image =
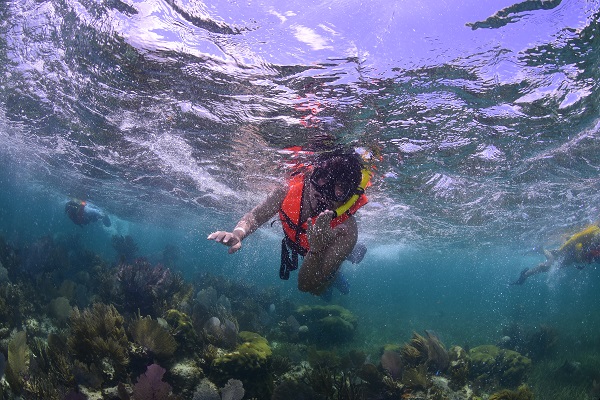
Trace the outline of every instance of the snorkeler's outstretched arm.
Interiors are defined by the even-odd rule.
[[[356,244],[358,236],[358,228],[354,217],[349,218],[343,223],[331,229],[330,222],[333,215],[333,211],[325,211],[318,216],[314,224],[310,223],[307,232],[310,250],[304,258],[298,274],[298,286],[299,290],[317,295],[321,294],[329,285],[334,278],[342,263],[351,252]]]
[[[234,253],[240,249],[242,240],[255,231],[278,212],[287,193],[287,186],[281,185],[269,194],[266,199],[249,212],[242,217],[231,232],[225,231],[217,231],[208,235],[207,239],[221,243],[229,247],[229,254]]]

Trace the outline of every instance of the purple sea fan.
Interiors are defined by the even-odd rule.
[[[401,378],[403,371],[403,363],[400,354],[394,351],[389,350],[385,350],[381,358],[381,364],[384,370],[388,371],[393,379],[397,380]]]
[[[171,394],[171,386],[167,383],[162,381],[162,378],[166,370],[157,364],[152,364],[147,367],[147,371],[138,377],[137,383],[133,386],[133,400],[169,400],[174,398]]]
[[[121,264],[118,269],[117,275],[124,302],[131,312],[138,312],[142,315],[155,315],[155,305],[159,304],[170,294],[175,292],[179,281],[175,275],[167,268],[159,264],[153,267],[147,260],[139,259],[132,264]]]

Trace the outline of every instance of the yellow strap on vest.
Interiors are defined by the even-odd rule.
[[[362,172],[362,178],[360,183],[357,189],[357,193],[351,196],[349,200],[341,206],[337,208],[334,212],[333,219],[341,215],[350,209],[356,202],[364,192],[367,185],[371,178],[371,173],[366,169],[362,169],[361,174]]]
[[[586,228],[570,237],[558,250],[563,251],[572,246],[576,246],[578,244],[589,244],[593,238],[596,234],[600,233],[600,228],[596,225],[591,225]]]

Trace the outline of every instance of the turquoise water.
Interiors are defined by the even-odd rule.
[[[233,255],[205,237],[212,231],[230,228],[282,178],[291,156],[280,150],[293,145],[317,151],[337,145],[373,151],[376,169],[367,204],[358,215],[360,238],[369,250],[361,265],[343,265],[352,289],[348,296],[335,295],[333,301],[356,313],[360,326],[358,342],[370,351],[388,343],[405,343],[414,331],[435,330],[446,345],[473,346],[498,343],[516,323],[527,331],[550,325],[558,334],[558,344],[549,359],[559,365],[566,360],[587,362],[572,387],[586,397],[595,379],[600,381],[600,318],[597,313],[600,276],[597,266],[538,275],[517,287],[507,285],[523,270],[544,260],[537,248],[555,248],[568,235],[599,219],[600,139],[598,114],[599,4],[595,1],[425,1],[244,2],[100,1],[49,0],[1,2],[0,11],[0,235],[16,247],[26,247],[43,236],[78,237],[82,245],[114,263],[113,235],[133,236],[141,254],[156,264],[166,244],[175,244],[181,253],[175,267],[187,278],[206,271],[266,288],[272,287],[299,304],[323,304],[320,299],[297,292],[295,276],[288,282],[278,280],[280,226],[266,226],[245,241],[242,251]],[[64,215],[64,202],[71,197],[86,199],[111,215],[112,226],[76,226]],[[547,394],[540,380],[529,382],[540,398],[573,398],[568,394]]]

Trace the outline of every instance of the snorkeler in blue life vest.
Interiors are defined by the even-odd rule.
[[[348,294],[349,284],[339,270],[344,260],[359,264],[366,252],[366,246],[357,243],[358,229],[354,213],[369,201],[363,192],[369,183],[371,174],[363,165],[361,158],[356,154],[334,152],[320,156],[312,166],[299,166],[285,185],[278,187],[261,203],[241,218],[232,231],[218,231],[208,235],[208,239],[221,243],[229,247],[229,254],[239,250],[244,239],[278,213],[284,232],[281,249],[280,279],[288,279],[290,272],[298,268],[299,256],[302,257],[298,278],[298,290],[322,296],[327,301],[331,295],[331,286],[339,289],[341,293]]]
[[[67,202],[65,206],[65,212],[70,219],[77,225],[81,226],[101,220],[106,227],[111,227],[111,222],[108,216],[99,209],[94,206],[89,204],[84,201],[77,199],[72,199]]]
[[[584,269],[586,264],[600,263],[600,228],[597,224],[588,226],[579,232],[569,237],[558,249],[550,250],[543,250],[547,260],[539,264],[535,267],[530,269],[528,268],[524,269],[517,280],[511,283],[513,285],[520,285],[524,283],[528,277],[541,273],[548,272],[555,263],[556,260],[558,268],[574,266],[578,269]]]

